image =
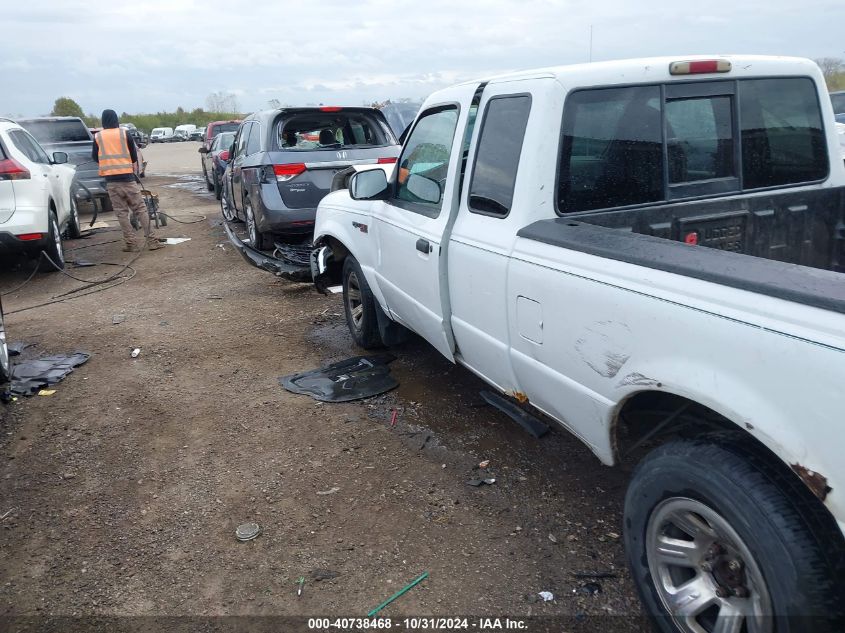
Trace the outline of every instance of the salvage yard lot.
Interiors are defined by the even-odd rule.
[[[138,258],[135,278],[115,288],[19,313],[81,285],[62,275],[38,275],[21,290],[3,298],[11,340],[33,342],[40,353],[86,350],[92,359],[57,386],[54,396],[21,399],[0,409],[0,553],[0,600],[3,615],[362,615],[426,570],[431,576],[387,609],[383,615],[595,615],[640,613],[620,543],[621,507],[628,471],[603,467],[579,441],[561,431],[537,441],[479,398],[482,383],[417,339],[392,351],[399,358],[391,365],[401,387],[381,397],[350,404],[323,404],[282,390],[277,378],[363,353],[348,338],[340,296],[322,297],[309,285],[287,283],[247,265],[225,240],[217,201],[202,189],[196,143],[149,146],[147,186],[161,195],[161,209],[187,222],[205,214],[200,223],[171,224],[160,233],[192,240]],[[119,233],[107,232],[67,243],[68,259],[125,264],[132,255],[120,252]],[[240,543],[233,536],[238,523],[257,521],[264,532],[252,542]],[[21,284],[32,269],[0,272],[0,292]],[[490,460],[491,486],[468,487],[481,460]],[[68,269],[86,280],[115,273],[113,265]],[[615,577],[598,581],[602,593],[591,595],[581,572],[611,572]],[[537,602],[539,591],[552,591],[555,601]],[[304,594],[297,599],[295,582],[305,576]]]

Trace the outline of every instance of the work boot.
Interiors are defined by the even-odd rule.
[[[165,247],[166,245],[153,238],[147,239],[147,248],[151,251],[158,250]]]
[[[123,252],[140,252],[140,248],[136,243],[132,243],[126,242],[128,243],[125,243],[122,249]]]

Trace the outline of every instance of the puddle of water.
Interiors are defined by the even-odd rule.
[[[184,190],[208,199],[214,199],[214,194],[208,190],[203,176],[194,174],[167,174],[166,177],[173,178],[178,181],[170,184],[163,185],[164,187]]]

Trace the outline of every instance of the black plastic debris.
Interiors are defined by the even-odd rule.
[[[59,383],[63,379],[77,367],[81,366],[90,358],[90,354],[83,352],[75,352],[71,354],[61,354],[26,360],[19,361],[12,365],[10,389],[12,394],[30,396],[36,393],[42,388]]]
[[[16,342],[12,343],[7,346],[8,353],[10,357],[18,356],[26,349],[35,345],[34,343],[29,343],[21,341]]]
[[[537,439],[541,438],[549,432],[549,426],[539,419],[498,394],[488,391],[482,391],[479,395],[489,404],[498,409],[520,425],[524,429]]]
[[[577,593],[589,595],[594,595],[601,594],[603,591],[602,585],[597,582],[588,582],[573,590],[573,593]]]
[[[387,364],[395,360],[395,356],[388,354],[354,357],[322,368],[279,378],[280,384],[289,391],[299,394],[309,395],[319,401],[328,402],[346,402],[371,397],[388,391],[398,386],[398,382],[391,374]]]

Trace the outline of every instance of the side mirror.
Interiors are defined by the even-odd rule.
[[[68,153],[61,151],[57,151],[52,154],[52,162],[55,164],[66,164],[68,161]]]
[[[199,147],[198,152],[203,154],[208,153],[209,150],[204,146],[200,146],[202,147]]]
[[[368,200],[381,199],[385,198],[388,188],[388,184],[385,171],[381,169],[372,169],[354,174],[349,181],[349,189],[351,198],[355,200]]]
[[[410,193],[421,201],[427,203],[436,204],[440,202],[442,193],[439,183],[429,178],[416,174],[409,174],[406,184],[406,188]]]

